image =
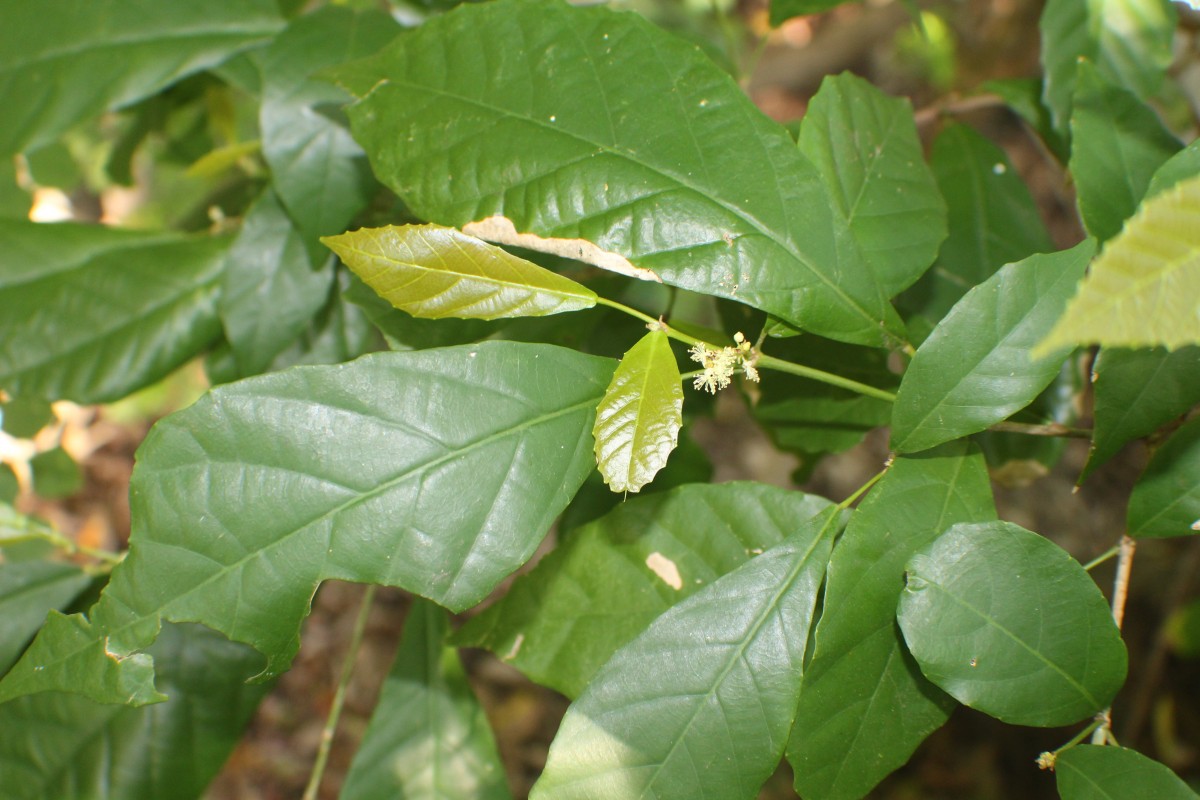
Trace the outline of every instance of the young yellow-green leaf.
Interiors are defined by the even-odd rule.
[[[589,308],[595,305],[596,294],[586,287],[457,230],[433,224],[363,229],[321,239],[367,284],[396,307],[418,317],[438,319],[448,317],[483,319],[546,315]]]
[[[1010,724],[1049,727],[1071,724],[1108,705],[1124,681],[1128,656],[1104,597],[1082,566],[1051,541],[1009,522],[958,523],[908,561],[906,585],[895,613],[906,642],[926,677],[960,702]]]
[[[1200,474],[1200,418],[1195,418],[1182,426],[1156,452],[1134,489],[1129,502],[1127,527],[1130,535],[1136,538],[1150,538],[1195,535],[1200,528]]]
[[[655,330],[648,333],[627,352],[615,371],[611,382],[598,408],[593,432],[597,465],[610,489],[615,492],[639,492],[665,464],[670,453],[676,446],[682,421],[683,392],[679,370],[665,331]]]
[[[1097,258],[1060,320],[1032,354],[1037,357],[1064,345],[1097,343],[1109,346],[1136,347],[1164,346],[1169,350],[1200,342],[1200,230],[1195,223],[1200,213],[1200,177],[1184,181],[1144,203],[1141,208]]]
[[[1080,745],[1067,750],[1058,757],[1055,770],[1058,790],[1063,800],[1125,800],[1129,798],[1152,798],[1156,800],[1197,800],[1199,796],[1182,780],[1166,766],[1130,749],[1112,746]]]

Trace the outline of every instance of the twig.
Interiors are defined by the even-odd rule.
[[[1166,665],[1170,646],[1169,624],[1173,612],[1184,604],[1188,596],[1190,585],[1200,569],[1200,545],[1192,542],[1190,551],[1180,564],[1173,581],[1160,626],[1141,678],[1138,682],[1136,693],[1130,704],[1130,710],[1124,721],[1121,738],[1132,745],[1139,738],[1149,712],[1154,692],[1158,688],[1160,675]]]
[[[363,596],[360,609],[356,620],[348,650],[343,660],[341,671],[331,707],[322,731],[319,748],[308,784],[303,796],[303,800],[316,800],[318,791],[328,759],[334,735],[344,703],[347,688],[353,674],[355,663],[365,630],[369,613],[372,607],[377,587],[373,584],[368,586]]]
[[[1114,622],[1119,631],[1122,625],[1133,558],[1137,541],[1127,535],[1123,535],[1119,546],[1111,607]],[[1101,724],[1092,734],[1091,744],[1100,745],[1111,739],[1111,705],[1096,716]]]
[[[1075,428],[1056,423],[1047,423],[1043,424],[1023,423],[1011,421],[1004,421],[992,425],[989,430],[999,432],[1017,433],[1036,436],[1082,438],[1090,439],[1092,435],[1092,430]]]

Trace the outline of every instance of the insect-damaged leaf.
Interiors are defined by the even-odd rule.
[[[507,317],[540,316],[593,307],[597,295],[580,284],[456,230],[437,225],[410,225],[365,229],[321,239],[382,298],[414,316],[433,319],[449,317],[484,319],[488,320]]]
[[[149,657],[140,652],[156,637],[161,620],[201,622],[267,655],[266,677],[286,669],[298,646],[300,623],[321,580],[338,579],[403,587],[457,611],[475,604],[532,554],[545,532],[593,467],[590,436],[595,408],[611,375],[612,361],[550,346],[491,341],[473,346],[367,356],[343,365],[294,368],[213,389],[196,404],[157,423],[140,450],[131,488],[131,549],[88,617],[54,615],[0,686],[0,699],[51,689],[83,693],[103,702],[145,703],[156,700]]]

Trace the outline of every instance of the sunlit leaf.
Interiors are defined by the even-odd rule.
[[[604,516],[572,532],[527,575],[520,577],[501,600],[470,620],[454,635],[454,644],[487,648],[534,680],[576,698],[611,655],[645,629],[658,615],[787,537],[793,530],[831,505],[818,496],[747,482],[687,485],[667,493],[632,497]]]
[[[901,452],[915,452],[989,427],[1028,405],[1055,379],[1071,346],[1058,346],[1031,359],[1029,350],[1050,331],[1091,259],[1095,245],[1090,239],[1069,250],[1050,254],[1039,254],[1006,266],[964,296],[921,345],[904,374],[892,414],[892,447]]]
[[[224,237],[182,237],[165,233],[145,233],[74,224],[47,225],[23,221],[0,221],[0,344],[0,386],[10,394],[91,403],[113,401],[156,381],[212,343],[220,333],[215,301],[229,239]]]
[[[798,693],[809,629],[830,548],[836,512],[832,509],[801,525],[792,536],[668,610],[606,664],[567,713],[551,747],[546,768],[531,794],[532,800],[591,800],[602,797],[710,798],[751,798],[775,769],[787,738]]]
[[[817,626],[811,661],[806,667],[796,716],[787,750],[798,794],[804,797],[851,800],[861,797],[888,773],[905,763],[922,740],[946,721],[954,702],[926,680],[906,649],[895,622],[895,611],[903,586],[904,567],[909,558],[954,523],[995,519],[987,468],[977,448],[961,441],[918,455],[899,458],[854,513],[830,560],[822,615]]]
[[[628,275],[646,269],[666,283],[760,307],[801,327],[840,340],[879,346],[902,335],[902,326],[868,263],[839,250],[830,200],[817,170],[802,156],[785,129],[762,115],[730,76],[696,49],[637,16],[594,5],[578,7],[553,0],[501,0],[463,7],[425,23],[373,57],[338,68],[336,78],[360,100],[348,110],[355,136],[370,156],[375,173],[421,218],[456,227],[487,221],[490,228],[537,237],[555,246],[596,250],[590,260],[618,266]]]
[[[1195,221],[1200,213],[1200,177],[1189,179],[1145,202],[1117,237],[1111,240],[1091,268],[1056,325],[1034,351],[1035,356],[1063,346],[1093,343],[1122,347],[1145,347],[1164,346],[1169,350],[1191,344],[1200,344],[1200,236]]]
[[[132,533],[129,552],[88,617],[54,615],[0,687],[0,700],[40,690],[77,691],[104,702],[144,703],[155,699],[148,656],[142,654],[163,620],[201,622],[267,655],[266,677],[286,669],[299,644],[299,627],[319,582],[331,578],[403,587],[457,611],[475,604],[532,554],[547,530],[593,466],[590,435],[596,406],[611,375],[612,361],[550,346],[492,342],[460,348],[372,355],[338,366],[295,368],[216,388],[192,406],[157,423],[140,449],[131,487]]]
[[[671,451],[675,448],[682,423],[683,394],[679,369],[665,331],[655,330],[646,334],[623,357],[597,410],[593,433],[598,469],[613,492],[638,492],[664,466]]]
[[[397,798],[437,798],[447,800],[500,800],[511,797],[486,716],[470,687],[456,651],[444,644],[448,626],[445,611],[430,602],[416,599],[405,617],[404,635],[362,741],[347,774],[339,800],[393,800]]]
[[[504,317],[539,316],[588,308],[595,304],[596,294],[580,284],[459,231],[436,225],[411,225],[366,229],[321,239],[370,287],[395,306],[417,317],[436,319],[453,317],[491,320]]]
[[[1129,502],[1127,526],[1132,537],[1166,537],[1194,535],[1200,530],[1200,432],[1200,417],[1186,423],[1156,450],[1146,470],[1135,486]]]
[[[1135,798],[1153,798],[1157,800],[1195,800],[1199,796],[1166,766],[1130,749],[1113,746],[1078,745],[1063,752],[1057,757],[1055,770],[1058,790],[1063,800],[1131,800]]]
[[[1047,0],[1040,22],[1042,63],[1045,72],[1044,99],[1051,110],[1056,128],[1065,135],[1071,114],[1077,69],[1082,57],[1093,62],[1105,80],[1128,89],[1136,95],[1144,98],[1153,96],[1162,84],[1174,56],[1172,45],[1177,22],[1173,4],[1164,0]]]
[[[86,4],[57,0],[32,3],[21,0],[0,1],[0,97],[0,154],[6,156],[48,142],[75,123],[107,109],[124,106],[151,95],[184,76],[204,69],[269,37],[283,25],[273,0],[248,0],[236,3],[212,0],[165,4],[149,0],[89,0]]]
[[[1082,566],[1051,541],[1009,522],[958,523],[908,562],[906,583],[896,614],[906,642],[926,677],[962,703],[1011,724],[1050,727],[1071,724],[1107,706],[1124,681],[1127,661],[1126,650],[1103,595]]]

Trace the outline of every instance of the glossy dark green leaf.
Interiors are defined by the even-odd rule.
[[[339,796],[340,800],[389,800],[420,797],[450,800],[500,800],[511,797],[486,716],[474,695],[455,650],[444,645],[448,627],[445,610],[418,598],[406,614],[403,639]]]
[[[1095,468],[1113,456],[1129,441],[1146,436],[1187,412],[1200,401],[1200,347],[1186,347],[1171,352],[1162,348],[1146,349],[1106,348],[1101,349],[1093,367],[1094,415],[1092,446],[1081,480]]]
[[[929,160],[948,209],[949,236],[942,245],[933,268],[901,300],[902,307],[923,315],[932,322],[940,320],[967,291],[990,277],[1004,264],[1018,261],[1034,253],[1053,251],[1053,244],[1029,191],[1002,150],[968,126],[956,124],[946,128],[935,141]]]
[[[925,160],[914,122],[912,107],[907,100],[888,97],[868,82],[848,72],[826,78],[808,106],[800,132],[798,146],[821,174],[840,226],[845,225],[845,236],[838,241],[840,258],[853,261],[855,249],[870,266],[881,287],[890,298],[909,286],[931,265],[946,234],[946,206]]]
[[[828,500],[751,482],[684,486],[667,493],[633,497],[599,519],[572,532],[526,576],[519,577],[505,597],[466,624],[454,635],[454,644],[488,648],[534,680],[577,698],[600,667],[618,650],[667,609],[784,539],[790,532],[830,506]]]
[[[376,173],[422,218],[457,227],[486,220],[492,230],[535,236],[565,254],[582,247],[593,261],[629,272],[649,269],[667,283],[757,306],[804,328],[839,340],[878,345],[903,331],[880,283],[863,258],[840,258],[830,200],[816,169],[803,157],[783,128],[761,115],[732,79],[691,45],[674,38],[637,15],[546,0],[503,0],[463,7],[408,32],[376,56],[338,69],[335,76],[361,100],[348,110],[355,135],[369,155]]]
[[[682,422],[683,394],[679,369],[665,332],[661,329],[648,332],[623,357],[596,411],[596,420],[593,432],[596,461],[600,472],[613,492],[639,492],[666,463],[668,456],[676,446]]]
[[[337,86],[310,77],[319,70],[375,52],[401,29],[389,15],[379,10],[356,12],[344,7],[327,6],[293,20],[262,53],[258,61],[262,84],[262,102],[259,112],[263,156],[272,172],[272,186],[306,240],[341,232],[365,205],[378,184],[372,179],[363,152],[345,128],[322,111],[329,107],[339,107],[352,99]]]
[[[786,741],[799,689],[808,635],[835,528],[836,510],[831,509],[800,525],[790,537],[661,614],[642,634],[617,652],[570,707],[551,746],[546,768],[530,795],[531,800],[612,797],[698,798],[752,798],[776,767]]]
[[[1063,800],[1132,800],[1137,797],[1157,800],[1195,800],[1199,796],[1168,767],[1137,752],[1123,747],[1079,745],[1062,752],[1057,758],[1055,770],[1058,790]]]
[[[392,305],[417,317],[436,319],[451,317],[487,320],[510,317],[547,315],[589,308],[595,304],[596,294],[582,285],[457,230],[437,225],[409,225],[367,229],[321,238],[365,283]]]
[[[166,703],[142,708],[102,705],[76,695],[51,693],[19,698],[0,706],[0,766],[6,800],[92,800],[109,797],[124,800],[191,800],[200,796],[240,739],[244,729],[269,686],[252,686],[245,683],[261,664],[261,658],[249,648],[231,642],[197,625],[167,626],[152,649],[162,688],[170,694]]]
[[[1071,120],[1072,148],[1070,170],[1076,186],[1078,207],[1087,231],[1102,242],[1119,233],[1125,221],[1137,210],[1156,171],[1181,148],[1180,143],[1164,126],[1153,109],[1131,92],[1106,82],[1089,62],[1079,64],[1076,92]]]
[[[55,0],[31,4],[22,0],[0,1],[0,105],[5,111],[0,121],[0,152],[5,156],[49,141],[75,123],[104,110],[124,106],[148,96],[187,75],[214,65],[231,55],[266,39],[283,25],[273,0],[248,0],[236,4],[215,0],[165,4],[152,0],[94,0],[84,3]]]
[[[1200,418],[1195,418],[1186,423],[1156,450],[1146,470],[1135,485],[1129,504],[1127,525],[1130,536],[1139,538],[1193,535],[1200,531]]]
[[[995,519],[987,469],[977,448],[961,440],[920,455],[899,458],[854,513],[829,562],[822,616],[817,626],[811,660],[805,670],[797,712],[787,751],[799,795],[832,800],[861,798],[883,777],[907,761],[921,741],[946,721],[954,702],[924,678],[906,649],[894,619],[903,584],[904,567],[909,558],[954,523]]]
[[[879,399],[846,393],[835,396],[796,397],[755,409],[755,418],[767,428],[776,442],[785,449],[810,454],[842,452],[860,443],[870,430],[888,424],[892,404]]]
[[[0,562],[0,674],[5,673],[17,659],[23,649],[37,631],[51,608],[62,609],[90,584],[91,578],[74,565],[47,561],[29,561],[13,563]]]
[[[1173,58],[1172,44],[1176,26],[1176,16],[1172,3],[1162,0],[1047,0],[1040,22],[1042,62],[1045,74],[1044,98],[1060,133],[1066,134],[1076,87],[1077,72],[1081,57],[1093,62],[1106,81],[1128,89],[1139,97],[1152,97],[1161,85]]]
[[[928,678],[960,702],[1011,724],[1050,727],[1072,724],[1107,706],[1125,680],[1127,653],[1104,597],[1086,571],[1071,556],[1047,539],[1009,522],[959,523],[910,559],[897,615],[906,643]]]
[[[974,433],[1003,420],[1033,401],[1054,379],[1071,347],[1059,348],[1036,360],[1028,351],[1046,336],[1061,314],[1095,251],[1094,240],[1086,240],[1070,250],[1033,256],[1004,267],[986,281],[968,292],[952,309],[916,353],[901,382],[892,417],[892,447],[901,452],[915,452],[967,434]]]
[[[215,300],[229,239],[214,237],[183,238],[168,234],[140,233],[73,224],[52,225],[0,220],[0,321],[0,387],[15,395],[96,403],[118,399],[161,378],[214,341],[220,332]]]
[[[218,307],[227,340],[231,345],[239,373],[246,377],[263,372],[280,352],[294,341],[326,302],[334,272],[328,268],[314,267],[303,239],[273,192],[268,189],[248,212],[239,235],[229,250]]]
[[[273,371],[296,365],[334,364],[348,361],[362,355],[384,349],[384,345],[378,332],[367,315],[361,308],[344,297],[344,291],[353,275],[346,270],[338,269],[334,284],[325,304],[291,345],[274,358],[269,369]]]
[[[140,652],[153,640],[161,619],[199,621],[267,655],[266,677],[286,669],[298,646],[299,628],[318,583],[330,578],[404,587],[458,611],[479,601],[533,553],[544,534],[593,466],[590,434],[595,408],[614,369],[611,361],[549,346],[491,342],[468,347],[366,356],[348,364],[285,370],[214,389],[194,405],[157,423],[140,449],[131,487],[132,547],[87,620],[80,616],[52,618],[15,668],[0,684],[0,699],[40,690],[78,691],[105,702],[144,702],[156,698]]]

